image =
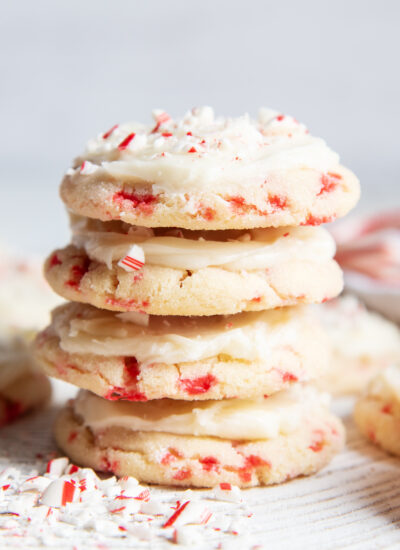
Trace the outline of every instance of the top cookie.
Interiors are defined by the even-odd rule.
[[[102,220],[121,220],[128,223],[148,227],[180,227],[190,229],[219,229],[290,226],[297,225],[317,225],[331,221],[346,214],[359,199],[359,183],[353,173],[340,165],[338,155],[331,150],[322,139],[310,136],[307,129],[293,118],[263,108],[255,122],[246,115],[235,119],[215,118],[211,107],[193,109],[181,119],[172,119],[166,112],[154,111],[155,124],[148,126],[136,123],[117,125],[88,143],[85,152],[75,160],[73,167],[67,171],[61,186],[61,197],[69,209],[76,213]]]

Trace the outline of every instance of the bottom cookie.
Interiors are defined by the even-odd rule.
[[[371,381],[365,394],[358,401],[355,406],[354,415],[355,422],[362,433],[375,444],[381,447],[385,450],[393,454],[400,456],[400,365],[392,365]]]
[[[170,485],[201,487],[212,487],[219,483],[230,483],[245,487],[279,483],[298,476],[312,474],[325,466],[344,444],[344,429],[341,422],[328,411],[325,396],[310,388],[299,386],[259,401],[239,400],[212,401],[197,403],[162,400],[144,403],[124,402],[109,402],[84,390],[61,412],[55,424],[55,435],[58,445],[77,464],[122,476],[131,475],[143,482]]]

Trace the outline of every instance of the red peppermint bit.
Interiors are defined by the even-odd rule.
[[[121,151],[126,149],[134,138],[136,134],[133,132],[132,131],[123,141],[122,140],[118,146],[118,149],[121,150]]]
[[[285,237],[289,236],[289,232],[287,232],[283,234],[283,237]]]
[[[179,470],[174,474],[173,479],[176,480],[181,481],[189,478],[192,474],[191,470],[188,468],[183,468]]]
[[[56,253],[54,254],[53,254],[49,262],[49,268],[51,268],[55,266],[63,264],[62,263],[62,262],[59,258]]]
[[[68,437],[68,442],[71,442],[75,440],[77,436],[78,435],[76,431],[72,431],[72,433],[71,431]]]
[[[277,121],[281,121],[284,120],[285,116],[286,115],[281,114],[279,115],[277,115],[276,118]]]
[[[105,399],[113,401],[117,400],[138,401],[147,401],[148,399],[145,394],[140,392],[127,390],[124,388],[115,386],[110,388],[108,392],[103,396]]]
[[[324,297],[321,302],[322,303],[326,303],[329,299],[329,297]]]
[[[77,465],[73,464],[72,463],[68,469],[68,473],[71,474],[75,473],[75,472],[79,471],[79,467]],[[83,484],[80,488],[81,491],[85,490],[85,488]]]
[[[156,125],[151,132],[151,133],[155,133],[158,131],[162,124],[163,124],[171,120],[171,117],[165,112],[161,112],[160,114],[156,116]]]
[[[323,448],[325,445],[325,435],[323,431],[321,430],[314,430],[313,433],[313,440],[309,448],[310,449],[314,452],[320,452]]]
[[[274,207],[274,209],[278,210],[279,209],[284,209],[287,205],[287,198],[276,195],[272,195],[268,197],[268,201],[270,205]]]
[[[207,142],[203,139],[200,143],[200,145],[205,145],[206,143]]]
[[[107,304],[117,308],[123,308],[123,310],[132,311],[142,311],[150,305],[150,301],[142,301],[140,304],[137,300],[133,299],[129,300],[125,299],[107,298],[106,301]]]
[[[190,153],[195,153],[198,151],[195,149],[196,148],[192,146],[187,152]]]
[[[102,135],[103,139],[107,139],[118,127],[118,124],[117,124],[112,127],[106,132]]]
[[[229,491],[233,488],[232,487],[230,483],[223,482],[219,484],[220,489],[223,490]]]
[[[336,216],[327,216],[317,217],[311,214],[310,213],[307,217],[305,222],[301,223],[301,225],[307,225],[316,226],[334,221],[334,220]]]
[[[7,424],[12,422],[18,418],[24,412],[24,408],[20,402],[12,401],[6,401],[5,408],[5,415],[4,424]]]
[[[190,501],[186,501],[180,506],[179,506],[176,510],[164,524],[161,528],[167,528],[173,525],[184,510],[186,508]]]
[[[203,470],[208,471],[214,471],[218,474],[220,470],[219,465],[220,464],[218,460],[218,459],[212,456],[206,456],[208,457],[200,458],[199,461],[202,464]]]
[[[126,509],[126,506],[122,506],[122,507],[111,510],[109,511],[114,514],[114,513],[118,513]]]
[[[63,485],[63,488],[61,500],[61,505],[64,506],[68,503],[73,501],[74,496],[75,492],[75,486],[71,483],[67,481],[65,481]]]
[[[171,137],[173,134],[170,132],[163,132],[161,135],[164,137]]]
[[[110,462],[106,456],[105,456],[101,458],[100,465],[100,470],[107,472],[113,473],[112,466]]]
[[[188,136],[192,136],[192,132],[190,131],[189,131],[185,134]]]
[[[85,258],[81,265],[77,264],[72,266],[70,272],[70,279],[65,282],[65,285],[78,289],[80,285],[82,279],[89,269],[89,265],[90,261],[89,258]]]
[[[256,455],[249,455],[245,457],[246,465],[246,467],[251,467],[256,468],[262,466],[266,466],[271,467],[271,464],[267,461]]]
[[[127,531],[127,528],[121,525],[119,525],[118,528],[120,531]]]
[[[281,372],[283,382],[294,382],[298,381],[298,377],[293,374],[289,372],[283,372],[282,374]]]
[[[252,473],[245,468],[242,468],[238,469],[238,474],[241,480],[242,481],[246,483],[251,481],[252,475]]]
[[[6,484],[8,485],[4,485],[1,487],[2,491],[5,491],[9,489],[10,488],[10,484]]]
[[[138,495],[134,497],[137,500],[139,500],[147,502],[150,500],[150,493],[149,489],[145,489]]]
[[[165,453],[161,459],[161,464],[163,465],[167,465],[171,463],[171,462],[184,457],[184,456],[181,452],[174,448],[170,447],[166,453]]]
[[[251,301],[256,302],[260,302],[261,300],[261,296],[257,296],[253,298],[252,297]]]
[[[118,204],[122,208],[129,204],[129,207],[134,209],[138,208],[142,213],[148,215],[152,214],[154,210],[154,206],[158,199],[153,195],[149,193],[139,194],[122,190],[115,193],[113,196],[112,200]]]
[[[141,271],[136,274],[133,275],[133,283],[136,283],[142,280],[144,276],[143,271]]]
[[[391,403],[387,403],[389,404],[385,404],[381,409],[381,412],[385,414],[391,414],[392,412],[392,405]]]
[[[213,220],[215,216],[215,210],[210,207],[207,207],[202,204],[200,204],[199,209],[198,211],[200,216],[209,221]]]
[[[241,214],[242,212],[245,208],[246,204],[244,197],[240,196],[232,196],[234,197],[230,197],[227,199],[235,210],[239,210]]]
[[[188,394],[193,395],[202,394],[208,392],[217,382],[217,377],[209,373],[204,376],[191,379],[180,379],[179,383]]]
[[[318,193],[317,192],[317,196],[319,196],[325,193],[331,192],[336,189],[338,185],[340,180],[342,179],[340,175],[332,173],[328,173],[326,174],[322,174],[321,179],[321,187]]]
[[[123,361],[124,363],[124,370],[130,382],[132,382],[137,383],[138,377],[140,373],[140,368],[137,359],[134,357],[125,357]]]

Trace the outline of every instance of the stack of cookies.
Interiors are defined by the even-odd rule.
[[[52,323],[36,340],[36,354],[46,373],[82,387],[76,399],[69,403],[56,422],[55,433],[58,444],[76,463],[121,475],[132,475],[145,482],[204,487],[228,482],[244,487],[281,482],[289,478],[318,471],[341,448],[345,435],[340,421],[329,412],[325,395],[314,389],[312,381],[324,374],[329,362],[324,334],[303,304],[322,302],[340,294],[343,275],[334,260],[335,246],[328,232],[319,225],[343,215],[358,201],[359,182],[322,140],[311,136],[295,119],[264,109],[256,122],[245,116],[235,119],[215,118],[211,108],[194,109],[178,121],[161,111],[154,112],[155,125],[128,124],[115,126],[89,143],[85,152],[68,171],[61,185],[61,195],[71,215],[72,244],[50,255],[45,267],[46,277],[55,291],[72,302],[55,309]]]

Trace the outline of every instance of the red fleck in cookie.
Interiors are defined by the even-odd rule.
[[[357,425],[361,432],[373,443],[381,447],[388,452],[400,456],[400,370],[399,363],[388,367],[371,381],[364,395],[360,397],[355,406],[354,413],[354,418]]]
[[[244,400],[209,401],[197,403],[164,400],[142,403],[110,402],[82,390],[76,400],[62,411],[55,425],[55,437],[60,447],[75,463],[122,476],[131,475],[143,482],[170,485],[201,487],[212,487],[220,483],[229,483],[244,487],[279,483],[298,476],[312,474],[325,466],[342,447],[344,442],[344,429],[339,419],[329,412],[324,396],[300,385],[260,401]]]
[[[27,342],[23,336],[14,336],[1,339],[0,344],[0,427],[10,423],[25,413],[42,405],[48,401],[51,391],[50,383],[46,376],[37,370],[34,364]]]
[[[154,112],[155,122],[151,127],[135,123],[117,125],[88,143],[85,151],[68,171],[61,185],[61,197],[69,209],[76,213],[102,220],[122,220],[128,223],[149,227],[180,227],[190,229],[217,229],[311,225],[326,223],[344,215],[355,205],[359,196],[359,184],[354,174],[339,164],[339,157],[320,139],[311,136],[304,126],[291,117],[266,109],[261,110],[258,120],[251,120],[247,115],[234,119],[215,118],[211,108],[203,107],[187,113],[183,118],[174,120],[167,113]]]
[[[119,311],[142,311],[158,315],[201,315],[230,314],[242,311],[253,311],[298,304],[321,302],[337,295],[342,289],[342,273],[334,259],[335,243],[324,228],[307,227],[229,231],[190,231],[178,229],[151,229],[130,226],[119,222],[100,222],[81,218],[73,222],[73,244],[50,255],[45,266],[45,275],[52,288],[63,297],[75,301],[89,303],[101,308]]]
[[[373,377],[394,362],[400,361],[400,331],[396,325],[378,314],[368,310],[355,296],[346,295],[337,299],[330,301],[315,308],[315,312],[330,341],[330,346],[332,353],[332,367],[325,371],[325,375],[317,381],[318,387],[334,394],[358,394],[362,392]]]
[[[299,381],[308,381],[323,375],[329,363],[325,336],[307,309],[300,307],[216,317],[163,317],[134,313],[117,314],[85,305],[70,303],[54,310],[52,324],[36,338],[35,355],[45,373],[91,391],[109,400],[144,401],[165,398],[185,400],[206,400],[270,395]]]

